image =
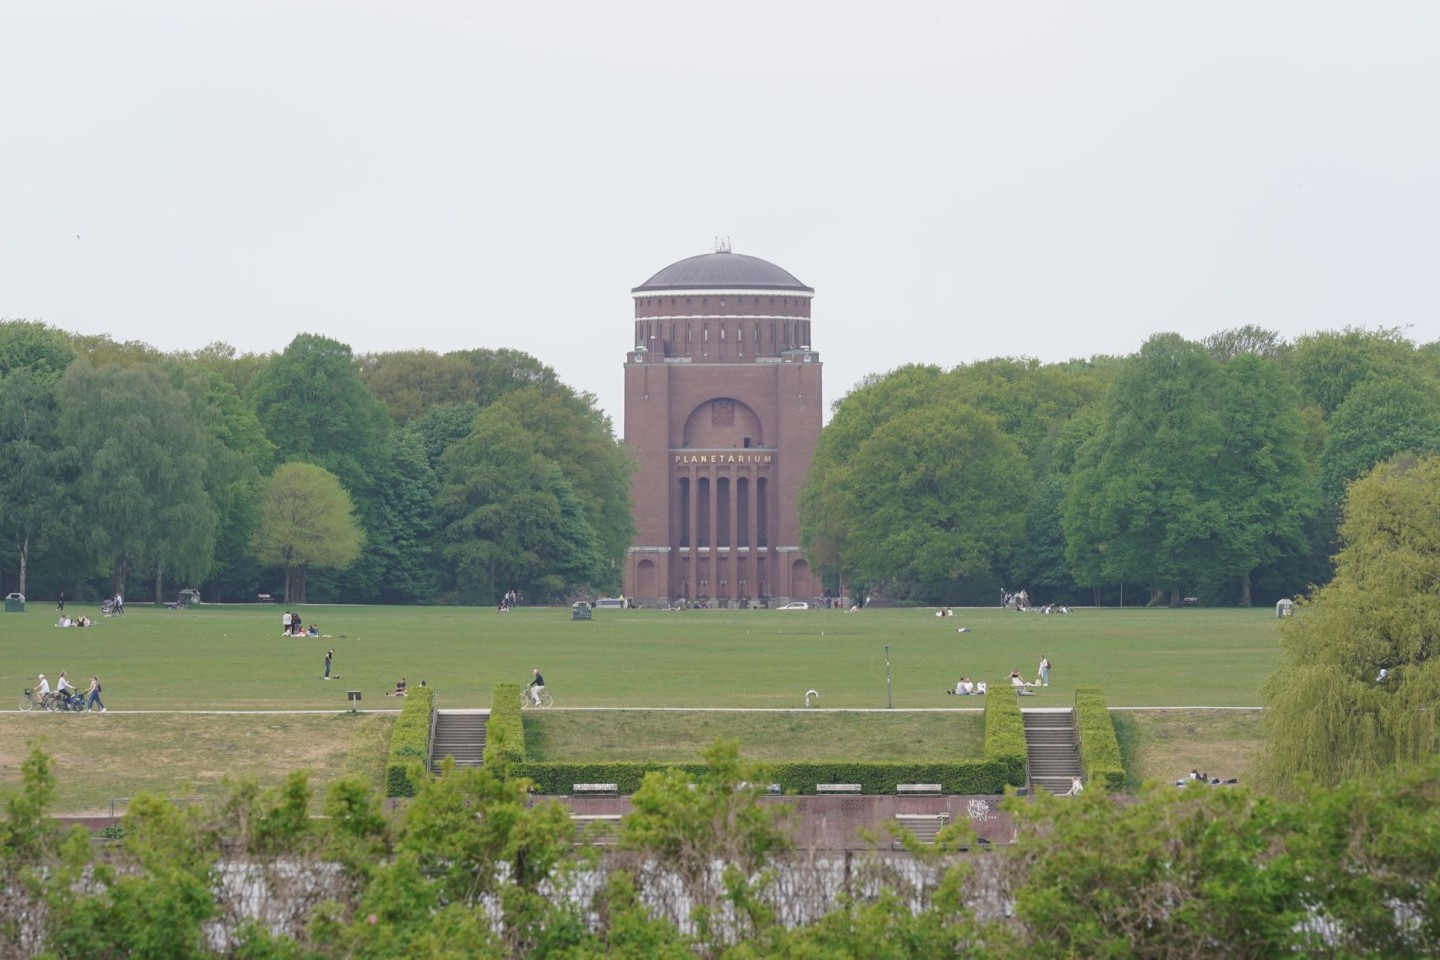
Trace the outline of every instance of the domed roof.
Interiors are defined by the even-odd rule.
[[[692,257],[674,263],[659,271],[643,284],[632,289],[632,293],[672,290],[729,288],[787,290],[813,294],[813,289],[803,284],[789,272],[774,264],[759,258],[730,252],[716,252]]]

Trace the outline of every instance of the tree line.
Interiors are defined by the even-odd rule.
[[[1026,588],[1036,602],[1177,604],[1189,596],[1215,606],[1271,603],[1329,579],[1340,506],[1348,484],[1397,453],[1440,453],[1440,343],[1417,346],[1395,329],[1346,329],[1285,339],[1250,325],[1193,342],[1171,333],[1152,335],[1134,355],[1044,364],[1024,359],[996,359],[953,368],[917,364],[870,377],[835,404],[801,497],[802,543],[830,590],[938,604],[996,603],[1002,589]]]
[[[630,540],[629,461],[593,396],[575,392],[534,357],[511,350],[411,351],[354,356],[347,344],[301,333],[279,354],[241,355],[222,342],[191,352],[162,353],[145,344],[69,334],[33,321],[5,321],[0,330],[0,565],[7,591],[80,599],[121,592],[158,601],[193,586],[208,600],[250,600],[262,592],[298,602],[493,602],[509,588],[546,602],[580,590],[617,588],[618,564]]]
[[[494,602],[510,588],[538,601],[616,588],[631,533],[630,460],[593,396],[572,390],[538,359],[512,350],[408,351],[355,356],[343,342],[300,334],[281,353],[240,355],[224,343],[177,354],[10,320],[0,326],[0,569],[7,591],[97,596],[122,590],[158,601],[189,585],[211,600],[249,599],[260,593],[331,602]],[[994,603],[1004,588],[1025,588],[1036,602],[1265,604],[1329,580],[1341,500],[1349,482],[1396,454],[1440,452],[1440,343],[1417,346],[1395,329],[1348,329],[1285,340],[1258,327],[1242,327],[1196,341],[1159,333],[1132,355],[1051,363],[1001,358],[952,368],[916,364],[869,377],[833,406],[799,504],[805,550],[830,591],[941,604]]]

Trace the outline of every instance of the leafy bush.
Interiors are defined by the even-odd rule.
[[[520,700],[522,686],[516,682],[497,683],[493,686],[491,712],[487,723],[484,762],[493,771],[502,771],[510,764],[523,763],[526,759],[526,747]]]
[[[433,703],[433,689],[421,686],[410,690],[392,732],[386,771],[386,797],[410,797],[415,795],[415,786],[411,778],[412,769],[417,766],[423,770],[428,760],[431,711]]]
[[[1079,686],[1075,692],[1076,711],[1082,763],[1087,783],[1100,785],[1107,791],[1119,791],[1125,786],[1125,775],[1119,744],[1102,689],[1094,686]]]
[[[1028,754],[1022,713],[1012,688],[1005,687],[989,690],[985,700],[985,727],[984,758],[987,763],[996,765],[1003,770],[1003,783],[1025,786]]]

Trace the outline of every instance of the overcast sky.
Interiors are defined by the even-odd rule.
[[[324,333],[363,351],[512,347],[536,355],[576,389],[593,393],[622,431],[623,356],[632,343],[632,288],[672,261],[713,250],[717,234],[814,286],[812,341],[824,362],[827,406],[867,375],[915,361],[952,366],[999,355],[1049,360],[1134,352],[1149,334],[1170,329],[1192,338],[1251,322],[1293,336],[1346,326],[1401,326],[1419,343],[1440,337],[1440,2],[1210,2],[610,2],[606,3],[76,1],[0,5],[0,315],[177,350],[222,340],[245,352],[281,351],[297,332]]]

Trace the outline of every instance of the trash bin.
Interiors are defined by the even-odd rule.
[[[17,592],[12,592],[5,597],[5,612],[25,612],[25,599],[24,595]]]
[[[587,621],[592,619],[592,609],[589,603],[583,601],[579,601],[572,605],[572,620],[578,621],[583,620]]]
[[[183,608],[189,608],[200,604],[200,592],[195,589],[186,589],[179,591],[178,600],[179,606]]]

